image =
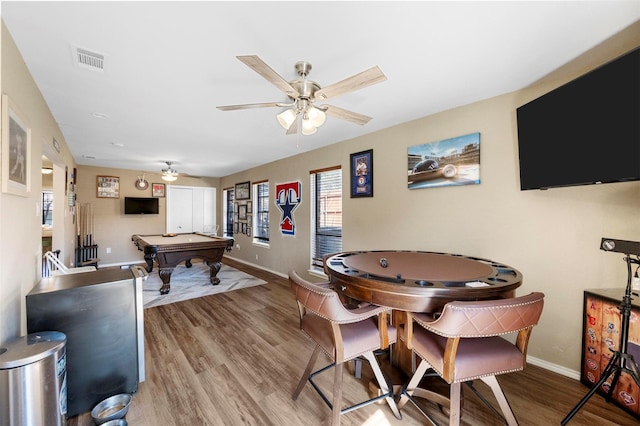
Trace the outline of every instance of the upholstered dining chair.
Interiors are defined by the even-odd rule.
[[[385,348],[397,340],[396,328],[387,323],[387,314],[390,308],[372,305],[348,310],[341,301],[338,294],[327,283],[313,284],[301,278],[294,270],[289,275],[289,281],[297,303],[301,330],[315,342],[315,346],[305,370],[292,396],[295,401],[308,381],[332,410],[332,426],[339,425],[341,415],[378,401],[385,400],[396,417],[400,420],[401,416],[393,396],[393,387],[389,380],[383,373],[374,355],[374,351]],[[346,408],[342,408],[342,380],[344,363],[362,356],[369,362],[380,389],[379,395]],[[332,400],[331,402],[313,380],[315,376],[331,368],[335,367]],[[312,373],[318,357],[322,351],[332,359],[332,363]]]
[[[409,382],[403,387],[398,404],[401,409],[410,400],[435,425],[434,420],[418,405],[412,396],[428,369],[432,369],[450,385],[450,400],[449,415],[450,425],[459,425],[461,413],[461,383],[466,383],[495,414],[501,415],[472,385],[471,380],[480,379],[491,388],[508,425],[517,425],[517,421],[495,376],[523,370],[526,365],[527,348],[532,329],[537,323],[542,313],[544,293],[535,292],[528,295],[505,299],[482,301],[456,301],[447,303],[438,318],[422,313],[407,313],[403,336],[408,348],[420,357],[421,361]],[[517,333],[514,344],[501,336]]]

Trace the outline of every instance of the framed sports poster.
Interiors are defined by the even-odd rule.
[[[368,197],[373,197],[373,149],[356,153],[350,155],[351,196],[351,198]]]
[[[414,189],[446,186],[480,184],[480,132],[469,134],[452,138],[408,147],[408,189]]]

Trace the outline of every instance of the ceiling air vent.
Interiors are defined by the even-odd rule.
[[[75,48],[74,58],[77,65],[86,68],[101,72],[104,71],[104,55],[84,49],[80,48]]]

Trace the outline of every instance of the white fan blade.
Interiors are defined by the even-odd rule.
[[[291,125],[287,130],[286,135],[298,134],[298,125],[299,117],[298,115]]]
[[[326,112],[326,114],[331,116],[349,121],[359,125],[363,125],[369,122],[373,118],[368,116],[353,112],[345,109],[330,105],[323,105],[317,107]]]
[[[237,58],[248,66],[291,98],[296,98],[300,96],[297,90],[291,86],[288,82],[256,55],[248,55],[246,56],[237,56]]]
[[[314,97],[317,100],[324,100],[367,87],[371,85],[379,83],[386,80],[387,78],[377,65],[369,69],[338,82],[325,87],[315,92]]]
[[[256,108],[271,107],[284,107],[293,106],[293,103],[290,104],[277,102],[270,102],[266,103],[261,103],[247,104],[235,105],[219,106],[215,108],[225,111]]]

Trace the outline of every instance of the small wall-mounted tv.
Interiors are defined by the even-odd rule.
[[[517,113],[518,140],[521,190],[526,190],[640,180],[640,47],[518,108]]]
[[[131,214],[159,214],[159,198],[127,197],[125,197],[124,202],[124,213],[128,215]]]

